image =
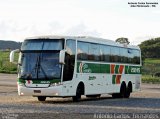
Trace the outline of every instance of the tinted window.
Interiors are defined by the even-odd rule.
[[[119,47],[105,45],[92,43],[80,42],[78,42],[77,49],[78,54],[77,57],[79,60],[84,60],[97,61],[112,62],[123,63],[136,64],[140,64],[140,52],[141,51],[132,49]]]
[[[110,46],[100,45],[100,55],[101,61],[111,62],[110,61]]]
[[[99,61],[100,60],[99,53],[100,55],[99,50],[99,45],[90,43],[89,46],[89,51],[88,60],[97,61]]]
[[[133,63],[136,64],[140,64],[140,51],[136,50],[133,50],[134,57],[133,58]]]
[[[119,48],[117,47],[111,47],[111,62],[119,62]]]
[[[27,40],[23,42],[21,49],[24,50],[59,50],[63,49],[63,40],[59,39],[61,40],[54,39],[50,40],[42,39],[35,39],[33,40]]]
[[[62,48],[62,40],[53,40],[49,42],[44,42],[43,49],[44,50],[61,50]]]
[[[134,53],[132,49],[128,49],[128,63],[134,64],[133,63],[133,61]]]
[[[128,50],[125,48],[120,48],[120,62],[123,63],[127,63],[128,61]]]
[[[88,52],[89,48],[87,47],[89,47],[89,43],[82,42],[78,42],[77,45],[77,53],[78,51],[77,55],[78,54],[77,58],[80,60],[88,60]]]

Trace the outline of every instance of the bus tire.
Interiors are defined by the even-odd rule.
[[[126,96],[126,84],[124,82],[121,84],[120,91],[120,98],[125,98]]]
[[[130,96],[131,91],[132,93],[132,84],[133,83],[129,82],[128,86],[127,86],[125,98],[129,98]]]
[[[78,86],[76,92],[76,96],[73,96],[72,98],[74,102],[77,102],[81,100],[81,95],[85,94],[84,93],[84,84],[81,82]]]
[[[38,101],[45,101],[46,99],[46,97],[44,96],[38,96],[37,99],[38,97]]]
[[[127,87],[126,91],[125,98],[129,98],[130,96],[130,91]]]
[[[73,101],[73,102],[77,102],[80,101],[81,97],[81,89],[78,87],[76,91],[76,96],[74,96],[72,97]]]

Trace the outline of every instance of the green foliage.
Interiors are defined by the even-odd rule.
[[[145,58],[145,63],[150,64],[160,64],[160,58],[147,58],[146,60]]]
[[[159,54],[160,48],[160,37],[158,38],[156,38],[148,40],[143,42],[139,45],[141,49],[142,54],[142,58],[160,58],[160,52]]]
[[[160,71],[160,59],[154,58],[146,58],[144,61],[144,65],[142,67],[142,82],[145,83],[160,83],[160,77],[156,77],[155,74]]]
[[[118,42],[122,44],[126,44],[124,43],[129,44],[130,43],[128,39],[128,38],[121,37],[121,38],[116,39],[116,42]]]
[[[153,75],[156,77],[160,77],[160,72],[157,72]]]
[[[10,52],[8,51],[0,51],[0,73],[16,73],[17,71],[17,65],[14,64],[9,62],[9,56]],[[16,54],[15,57],[16,60],[18,60],[18,54]]]
[[[146,58],[144,61],[144,63],[142,69],[142,73],[146,75],[148,74],[149,75],[154,75],[155,73],[160,71],[160,59],[154,58]]]
[[[150,75],[143,75],[142,78],[142,82],[145,83],[160,83],[160,78],[159,77],[155,77]]]

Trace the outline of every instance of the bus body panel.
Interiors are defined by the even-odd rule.
[[[54,96],[55,97],[59,96],[63,96],[62,87],[63,86],[57,86],[45,88],[26,88],[28,87],[18,85],[18,94],[21,96],[25,96],[23,95],[28,96],[30,95],[35,96]]]

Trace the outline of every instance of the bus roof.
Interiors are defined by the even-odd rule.
[[[122,44],[119,43],[112,40],[111,40],[100,38],[88,36],[60,36],[51,35],[47,36],[44,36],[30,37],[25,40],[31,40],[36,39],[34,40],[39,39],[75,39],[79,41],[89,42],[94,43],[98,43],[108,45],[120,47],[124,47],[129,48],[136,49],[140,50],[139,46],[132,45]]]

